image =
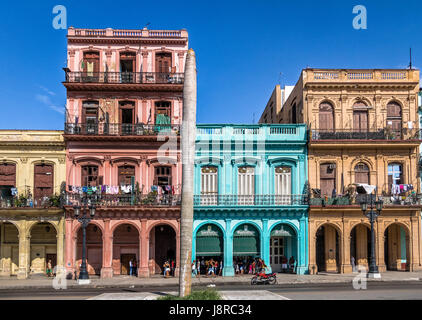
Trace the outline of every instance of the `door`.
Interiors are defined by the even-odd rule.
[[[121,254],[120,260],[121,262],[121,269],[120,271],[121,275],[129,275],[130,273],[130,265],[129,263],[131,259],[134,263],[134,261],[138,261],[136,259],[136,254]]]
[[[95,102],[84,102],[83,105],[82,124],[82,128],[83,134],[97,134],[98,132],[98,102],[94,101]]]
[[[85,52],[84,54],[84,58],[82,64],[83,76],[83,80],[86,82],[94,82],[98,81],[99,77],[99,73],[100,57],[98,52]]]
[[[165,83],[169,80],[170,72],[171,72],[172,60],[171,53],[157,53],[156,56],[156,82],[159,83]]]
[[[54,169],[53,165],[39,164],[41,165],[35,165],[34,170],[34,200],[40,205],[44,197],[51,197],[54,192]]]
[[[120,107],[120,113],[121,133],[124,135],[129,135],[133,133],[133,131],[135,120],[135,108],[133,103],[131,102],[125,102],[127,103],[122,103]]]
[[[390,132],[389,134],[389,138],[394,139],[401,139],[402,133],[402,120],[401,107],[398,103],[394,102],[390,102],[387,106],[387,128]]]
[[[335,164],[331,163],[326,163],[328,164],[321,164],[320,167],[320,182],[321,196],[326,196],[331,197],[335,188],[335,179],[336,171]]]
[[[360,111],[354,111],[353,114],[353,127],[355,132],[367,132],[368,128],[368,112],[363,110],[358,110]]]
[[[270,264],[273,272],[280,272],[282,268],[282,260],[281,258],[285,255],[284,250],[284,237],[271,237],[270,244]]]
[[[321,103],[320,107],[319,108],[319,130],[322,131],[332,132],[334,129],[334,111],[332,105],[328,103]]]
[[[120,62],[121,82],[124,83],[133,83],[135,78],[134,75],[136,71],[136,54],[134,53],[128,52],[124,52],[120,54]]]
[[[123,165],[125,166],[120,166],[118,169],[118,178],[120,187],[122,185],[126,186],[131,185],[131,178],[135,176],[135,167],[133,166]]]

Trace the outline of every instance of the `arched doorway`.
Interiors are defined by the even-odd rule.
[[[154,227],[150,232],[150,254],[152,262],[152,274],[157,273],[162,274],[164,270],[163,267],[164,263],[167,261],[171,264],[172,260],[176,264],[176,234],[174,230],[170,225],[161,224]]]
[[[206,224],[199,228],[196,234],[196,255],[195,259],[200,261],[212,259],[220,264],[223,260],[224,256],[224,239],[222,230],[217,226],[213,224]],[[201,268],[200,273],[206,273],[205,268]]]
[[[322,226],[317,230],[316,235],[316,256],[317,272],[340,272],[340,255],[339,251],[340,245],[340,237],[339,233],[336,228],[327,224]]]
[[[409,234],[407,228],[404,227],[397,223],[394,223],[387,227],[384,233],[385,240],[384,243],[384,255],[385,263],[387,270],[404,271],[410,271],[409,239]]]
[[[113,233],[113,260],[112,264],[113,268],[113,274],[122,275],[130,275],[130,262],[132,259],[132,263],[136,263],[136,269],[134,270],[132,275],[137,275],[137,267],[138,269],[140,264],[139,247],[139,233],[136,227],[130,224],[122,224],[115,229]]]
[[[253,259],[261,257],[260,244],[260,233],[256,227],[251,224],[246,223],[238,226],[235,230],[233,236],[233,252],[234,265],[239,264],[246,268],[248,264],[252,262]],[[266,260],[265,263],[269,263]]]
[[[16,226],[11,223],[6,222],[4,223],[0,223],[0,276],[4,276],[17,275],[18,271],[19,263],[19,232]]]
[[[358,224],[353,228],[351,232],[350,251],[350,258],[352,262],[354,257],[354,262],[356,267],[360,265],[369,268],[371,249],[371,235],[369,227],[363,224]],[[353,262],[352,265],[353,268]]]
[[[102,266],[103,246],[102,236],[102,232],[100,228],[94,224],[89,224],[86,229],[86,247],[87,269],[88,273],[92,275],[100,275]],[[76,268],[79,272],[82,261],[82,228],[79,228],[77,236],[77,243]]]
[[[57,232],[54,226],[49,223],[43,223],[38,223],[33,226],[30,231],[30,274],[45,274],[48,261],[51,260],[53,270],[57,263]]]
[[[289,261],[291,257],[293,257],[296,265],[298,256],[297,252],[298,248],[297,239],[297,235],[293,228],[285,224],[279,224],[273,228],[270,235],[270,262],[271,268],[273,272],[278,272],[282,271],[282,263],[283,257]]]

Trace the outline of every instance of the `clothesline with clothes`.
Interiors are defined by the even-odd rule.
[[[132,185],[128,185],[112,186],[108,185],[92,186],[78,186],[68,185],[68,191],[72,193],[81,194],[89,194],[87,195],[96,194],[130,194],[135,191]],[[163,185],[165,186],[156,185],[152,185],[150,190],[153,192],[157,192],[159,195],[164,194],[177,194],[179,190],[179,186]]]
[[[392,184],[391,187],[391,193],[394,195],[398,195],[402,193],[409,192],[407,191],[412,191],[414,188],[412,184]]]

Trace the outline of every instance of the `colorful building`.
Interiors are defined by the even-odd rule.
[[[184,30],[148,30],[80,29],[68,28],[68,66],[64,69],[66,76],[64,84],[67,90],[66,122],[64,134],[67,154],[66,167],[67,197],[66,206],[66,267],[69,272],[77,271],[81,262],[82,240],[80,224],[74,217],[74,207],[89,198],[92,204],[96,204],[96,214],[87,229],[87,250],[88,272],[106,277],[129,273],[129,261],[137,262],[139,276],[148,276],[155,273],[161,273],[164,262],[175,260],[177,276],[179,263],[179,235],[181,168],[178,147],[180,126],[182,119],[182,100],[185,56],[188,46],[188,33]]]
[[[0,276],[15,276],[19,279],[24,279],[33,274],[45,274],[48,261],[51,260],[52,267],[62,267],[64,263],[64,213],[60,201],[60,193],[65,183],[65,145],[62,131],[10,130],[0,130]]]
[[[281,257],[285,256],[288,260],[292,255],[296,260],[295,271],[299,274],[305,274],[308,269],[308,209],[306,191],[307,167],[306,126],[298,124],[292,125],[198,125],[196,141],[194,201],[193,259],[199,260],[212,258],[218,262],[223,261],[223,276],[234,276],[234,260],[248,260],[260,257],[274,271],[281,271]]]
[[[417,169],[421,139],[418,112],[419,70],[399,69],[390,70],[382,69],[309,69],[302,71],[296,86],[278,114],[277,123],[306,123],[310,129],[308,156],[309,164],[309,181],[312,192],[309,213],[309,272],[314,273],[320,271],[351,272],[353,262],[357,265],[368,265],[370,251],[369,220],[363,214],[359,205],[362,200],[369,200],[376,196],[383,200],[384,207],[375,225],[376,241],[376,261],[380,271],[391,270],[418,270],[422,269],[421,252],[421,211],[420,178]]]

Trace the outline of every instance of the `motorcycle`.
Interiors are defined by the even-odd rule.
[[[267,274],[263,273],[256,273],[251,280],[251,285],[264,284],[277,284],[276,273]]]

